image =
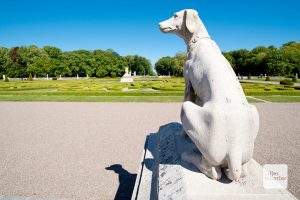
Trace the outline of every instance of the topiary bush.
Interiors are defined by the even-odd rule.
[[[289,79],[285,79],[283,80],[282,81],[281,79],[280,84],[285,85],[294,85],[294,82]]]
[[[269,76],[267,76],[265,80],[266,81],[271,81]]]
[[[5,78],[4,82],[9,82],[9,80],[7,76],[5,76]]]
[[[57,77],[53,77],[52,80],[57,80]]]
[[[33,78],[31,73],[30,72],[28,80],[31,81],[33,81]]]

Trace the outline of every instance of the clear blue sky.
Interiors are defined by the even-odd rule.
[[[187,8],[193,8],[198,11],[210,34],[223,51],[233,50],[243,48],[251,49],[256,46],[261,45],[269,46],[273,44],[278,47],[282,44],[292,40],[300,41],[300,0],[227,0],[138,0],[105,0],[35,0],[1,0],[0,9],[0,46],[10,47],[35,44],[40,47],[47,45],[57,46],[64,51],[82,49],[94,50],[111,48],[122,55],[137,54],[149,58],[153,63],[162,56],[172,56],[177,52],[186,50],[184,42],[176,36],[163,34],[158,30],[158,23],[168,18],[175,12]]]

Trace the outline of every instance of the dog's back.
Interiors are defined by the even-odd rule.
[[[206,38],[204,39],[200,39],[193,49],[189,52],[185,67],[185,71],[188,71],[185,74],[187,79],[190,81],[197,96],[202,99],[204,104],[208,102],[217,104],[221,103],[225,103],[229,105],[234,104],[235,107],[239,105],[243,105],[248,104],[241,86],[237,79],[235,74],[232,68],[226,59],[222,54],[220,50],[214,41],[210,39]]]

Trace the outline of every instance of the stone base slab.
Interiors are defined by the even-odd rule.
[[[286,190],[282,189],[265,189],[263,186],[263,169],[255,160],[251,160],[248,164],[248,176],[242,178],[238,181],[230,181],[225,175],[218,181],[210,179],[192,165],[181,160],[180,157],[183,152],[189,152],[193,151],[199,153],[195,146],[188,137],[181,134],[182,128],[180,124],[176,123],[171,123],[161,127],[157,133],[148,135],[146,141],[140,167],[132,197],[132,200],[137,199],[145,200],[146,199],[189,199],[193,200],[199,199],[222,200],[226,199],[235,200],[261,199],[264,200],[283,200],[296,199],[293,195]]]

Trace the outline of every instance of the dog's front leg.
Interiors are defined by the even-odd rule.
[[[195,103],[195,95],[194,90],[192,86],[190,81],[186,78],[185,79],[185,87],[184,98],[184,102],[186,101],[190,101],[194,103]]]
[[[184,102],[189,101],[193,102],[194,104],[195,100],[195,94],[192,86],[190,81],[188,79],[186,75],[185,78],[185,87],[184,98]],[[187,136],[187,135],[184,129],[183,130],[182,128],[181,135],[186,136]]]

